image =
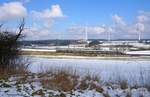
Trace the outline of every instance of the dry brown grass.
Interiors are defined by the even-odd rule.
[[[0,66],[0,79],[7,79],[12,76],[17,76],[28,75],[29,73],[28,68],[29,64],[28,66],[29,62],[29,61],[25,59],[18,59],[12,62],[15,62],[11,64],[13,65],[9,65],[4,68],[1,68]]]
[[[60,70],[55,70],[55,72],[51,73],[53,72],[49,72],[49,75],[51,75],[47,78],[43,78],[41,81],[42,84],[44,88],[55,90],[67,92],[71,92],[72,90],[76,90],[76,89],[80,90],[84,90],[88,89],[92,90],[93,89],[97,91],[102,93],[103,91],[103,89],[100,84],[100,80],[99,80],[98,76],[94,76],[87,74],[87,75],[82,77],[78,75],[77,76],[75,69],[74,71],[71,69],[62,69]],[[41,73],[39,77],[43,77],[41,75]],[[48,75],[47,73],[46,75]]]
[[[49,56],[47,55],[52,56],[59,56],[63,55],[74,56],[88,56],[93,57],[97,56],[102,57],[129,57],[129,55],[119,54],[115,53],[117,54],[112,53],[108,53],[102,52],[99,53],[95,52],[91,52],[87,53],[82,51],[80,52],[75,52],[61,51],[54,52],[44,51],[22,51],[18,54],[23,55],[45,55]]]
[[[88,74],[81,79],[81,80],[78,88],[82,90],[89,89],[91,90],[94,89],[98,92],[102,93],[103,91],[103,89],[100,84],[100,78],[98,76],[94,75],[93,76],[89,74]]]
[[[76,75],[74,71],[74,73],[69,73],[68,71],[64,70],[59,70],[55,72],[54,72],[51,74],[50,75],[52,76],[46,79],[41,80],[42,85],[46,88],[55,90],[66,91],[70,91],[74,89],[75,89],[75,87],[78,83],[77,84],[79,76]]]
[[[107,93],[103,93],[103,96],[105,97],[109,97],[111,96]]]
[[[128,88],[128,84],[126,80],[121,81],[119,82],[121,90],[122,89],[127,89]]]

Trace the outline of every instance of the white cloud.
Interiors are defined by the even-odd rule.
[[[85,32],[85,27],[79,26],[72,26],[68,28],[67,31],[69,32],[73,32],[78,33]]]
[[[148,21],[149,21],[149,17],[145,15],[141,15],[137,16],[137,22],[144,23]]]
[[[52,27],[54,25],[55,21],[56,21],[61,18],[63,18],[66,16],[63,13],[63,12],[58,4],[54,5],[52,5],[51,8],[47,9],[45,9],[42,11],[35,11],[35,10],[31,12],[31,14],[33,18],[33,26],[29,29],[28,29],[25,31],[24,32],[27,37],[26,38],[26,39],[33,40],[44,39],[48,39],[57,38],[57,36],[55,32],[53,31],[51,30],[53,30]]]
[[[1,5],[0,6],[0,13],[1,11],[0,17],[0,21],[4,21],[18,19],[22,18],[27,16],[27,10],[23,5],[22,3],[18,2],[8,2],[10,3],[5,3]]]
[[[64,18],[65,16],[63,13],[63,12],[58,4],[54,5],[52,5],[50,9],[45,9],[42,11],[32,11],[32,15],[34,20],[34,22],[41,22],[41,25],[42,23],[45,28],[49,28],[50,29],[54,24],[57,19]]]
[[[113,21],[118,25],[122,25],[125,26],[127,24],[123,21],[122,17],[121,17],[116,14],[113,16],[112,17]]]
[[[143,38],[148,37],[150,34],[150,12],[140,11],[133,21],[129,23],[128,23],[124,21],[123,21],[122,17],[118,16],[119,15],[115,15],[111,18],[113,19],[115,24],[114,28],[115,32],[117,32],[121,37],[128,36],[128,38],[136,38],[139,32],[142,32]]]
[[[108,27],[106,28],[106,32],[114,32],[113,29],[114,28]]]
[[[64,17],[65,16],[62,11],[59,5],[52,5],[51,10],[47,10],[47,13],[49,17],[54,17],[52,18],[59,17]]]
[[[98,26],[94,26],[96,27],[90,27],[88,28],[88,32],[90,32],[101,33],[105,32],[106,29],[104,27]]]
[[[87,31],[89,33],[102,33],[109,32],[113,32],[113,29],[111,27],[107,27],[102,25],[103,26],[86,26],[88,27],[84,26],[72,26],[67,29],[68,33],[69,32],[81,33]]]
[[[57,3],[56,5],[52,5],[50,9],[46,9],[41,12],[36,11],[32,11],[33,16],[37,18],[49,19],[54,18],[61,18],[65,17],[65,16],[62,11],[59,5]]]
[[[124,38],[122,39],[126,38],[127,40],[127,38],[134,39],[132,38],[136,39],[138,36],[139,32],[143,33],[142,34],[142,37],[145,38],[146,38],[150,37],[150,12],[147,12],[143,11],[139,13],[137,14],[139,15],[135,16],[134,20],[129,22],[125,22],[122,17],[116,14],[112,16],[113,23],[112,24],[114,25],[107,26],[103,25],[99,26],[87,26],[88,32],[91,36],[95,36],[93,38],[99,35],[100,32],[100,36],[97,38],[102,38],[106,37],[107,33],[107,32],[111,32],[112,33],[111,35],[113,39],[120,38],[118,39]],[[85,33],[85,26],[84,26],[74,25],[76,26],[72,26],[67,29],[68,32],[74,32],[76,35],[76,33],[80,35],[80,33]]]
[[[138,32],[144,32],[145,28],[144,24],[140,23],[138,23],[135,25]]]
[[[38,40],[47,39],[51,39],[52,37],[51,36],[52,32],[51,31],[47,29],[43,29],[35,27],[30,28],[26,29],[25,29],[23,33],[25,35],[25,39],[30,40]]]

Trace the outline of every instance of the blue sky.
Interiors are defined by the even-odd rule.
[[[55,4],[59,4],[65,15],[66,14],[68,16],[67,23],[73,22],[77,23],[81,23],[83,24],[87,22],[91,24],[103,24],[103,23],[107,24],[111,24],[111,16],[115,14],[118,14],[124,17],[125,17],[126,21],[131,21],[136,15],[138,11],[142,10],[146,11],[150,11],[150,5],[149,7],[150,1],[148,0],[31,0],[30,3],[25,4],[28,10],[30,11],[35,10],[40,11],[47,8],[50,8],[50,6]]]
[[[150,1],[148,0],[1,0],[0,2],[1,6],[4,6],[4,2],[5,4],[7,3],[8,4],[12,2],[19,2],[26,10],[26,16],[25,14],[26,20],[26,26],[32,28],[40,30],[47,30],[44,32],[46,36],[47,37],[42,36],[42,32],[42,31],[37,32],[36,30],[34,33],[38,33],[40,35],[34,38],[37,39],[41,35],[43,39],[47,39],[53,37],[57,38],[59,32],[59,34],[64,34],[62,38],[74,38],[78,37],[78,34],[84,35],[83,33],[84,25],[88,25],[89,29],[91,29],[89,33],[89,37],[92,38],[101,38],[100,36],[98,37],[97,32],[91,28],[96,29],[95,26],[100,28],[96,28],[99,29],[103,28],[104,24],[106,29],[106,27],[114,27],[114,23],[115,25],[115,31],[113,32],[121,32],[120,35],[124,37],[122,38],[127,38],[130,33],[126,33],[129,34],[124,36],[122,33],[121,26],[119,29],[118,23],[116,26],[116,21],[117,23],[122,22],[124,22],[124,28],[127,27],[127,29],[131,29],[127,26],[135,25],[137,21],[137,17],[140,16],[145,15],[143,16],[149,17],[150,9],[150,5],[149,7]],[[56,10],[57,8],[62,12],[58,14],[57,13],[56,17],[46,17],[47,20],[45,20],[45,16],[41,16],[47,8],[49,11],[49,13],[52,13],[52,6],[55,6]],[[143,24],[145,33],[147,33],[150,31],[145,28],[150,25],[147,24]],[[71,30],[67,31],[73,26],[77,26],[78,27],[73,27],[75,31],[78,31],[73,33],[73,31],[69,32]],[[45,22],[48,24],[49,22],[51,26],[45,28]],[[15,15],[13,15],[13,18],[5,19],[7,20],[12,19],[14,23],[15,19]],[[102,32],[107,32],[105,31],[100,31],[99,35],[102,34],[105,36],[106,33],[101,33]],[[36,13],[36,17],[38,15],[40,16],[38,18],[33,16],[33,13]],[[0,19],[2,22],[4,16]],[[82,30],[79,31],[77,30],[82,29]],[[73,34],[77,34],[75,35],[73,37]],[[147,36],[142,36],[145,37],[149,37]],[[6,15],[9,13],[8,11]],[[120,20],[119,22],[116,20]],[[36,24],[36,26],[32,25]],[[125,32],[129,32],[127,31],[125,30]],[[21,9],[20,11],[17,12],[21,12]],[[16,10],[18,9],[13,9]],[[48,23],[46,22],[49,21]]]

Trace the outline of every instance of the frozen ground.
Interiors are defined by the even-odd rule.
[[[20,49],[23,51],[36,51],[39,52],[37,51],[48,52],[56,52],[56,50],[54,49],[36,49],[26,48],[24,49]]]
[[[30,70],[33,72],[37,72],[49,70],[49,69],[54,68],[58,69],[59,68],[74,69],[81,75],[88,74],[86,73],[95,74],[101,77],[101,80],[105,82],[115,82],[123,80],[127,80],[127,81],[130,85],[134,85],[136,84],[140,85],[149,84],[150,82],[150,61],[148,60],[136,60],[138,61],[132,60],[106,60],[82,59],[55,59],[45,58],[33,57],[28,58],[33,61],[32,62],[30,66]]]
[[[43,87],[41,81],[40,81],[42,78],[35,74],[36,75],[23,76],[23,79],[20,75],[19,77],[15,76],[11,77],[7,80],[0,80],[0,96],[3,97],[150,97],[150,92],[147,87],[127,87],[126,89],[122,89],[120,85],[116,83],[117,81],[126,80],[131,86],[138,85],[149,85],[150,81],[150,61],[146,60],[136,60],[138,61],[132,60],[107,60],[87,59],[56,59],[33,57],[27,57],[30,59],[31,63],[29,70],[34,73],[50,70],[53,68],[53,70],[58,69],[65,69],[72,70],[70,71],[76,70],[76,72],[82,76],[86,75],[87,73],[95,75],[95,74],[99,76],[103,82],[100,84],[103,90],[104,91],[100,92],[95,89],[89,89],[83,90],[79,89],[70,91],[71,92],[66,92],[59,90],[48,89]],[[104,82],[114,82],[115,83],[103,84],[102,83]]]
[[[126,54],[133,55],[150,55],[150,50],[145,50],[141,51],[127,51]]]
[[[22,80],[21,82],[21,79],[16,77],[12,77],[7,80],[8,81],[2,80],[0,80],[0,97],[150,97],[150,92],[145,88],[135,88],[137,89],[131,88],[122,89],[117,85],[108,86],[106,85],[102,86],[103,91],[101,92],[96,91],[95,89],[91,89],[81,90],[80,89],[69,91],[71,92],[66,92],[59,90],[55,90],[44,88],[40,82],[37,78],[36,76],[28,76],[27,80]]]

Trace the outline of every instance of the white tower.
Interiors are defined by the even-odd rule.
[[[108,40],[110,43],[111,38],[110,40],[110,31],[108,31]]]
[[[110,27],[108,28],[106,29],[108,30],[106,30],[108,34],[108,36],[107,36],[109,43],[111,40],[111,36],[112,28]]]
[[[85,41],[88,41],[88,31],[87,33],[88,29],[86,25],[85,28]]]
[[[140,23],[136,24],[136,25],[138,33],[138,40],[141,41],[142,31],[143,33],[145,28],[144,24]]]
[[[141,31],[139,31],[139,35],[138,39],[140,42],[141,38],[141,33],[142,35]]]

